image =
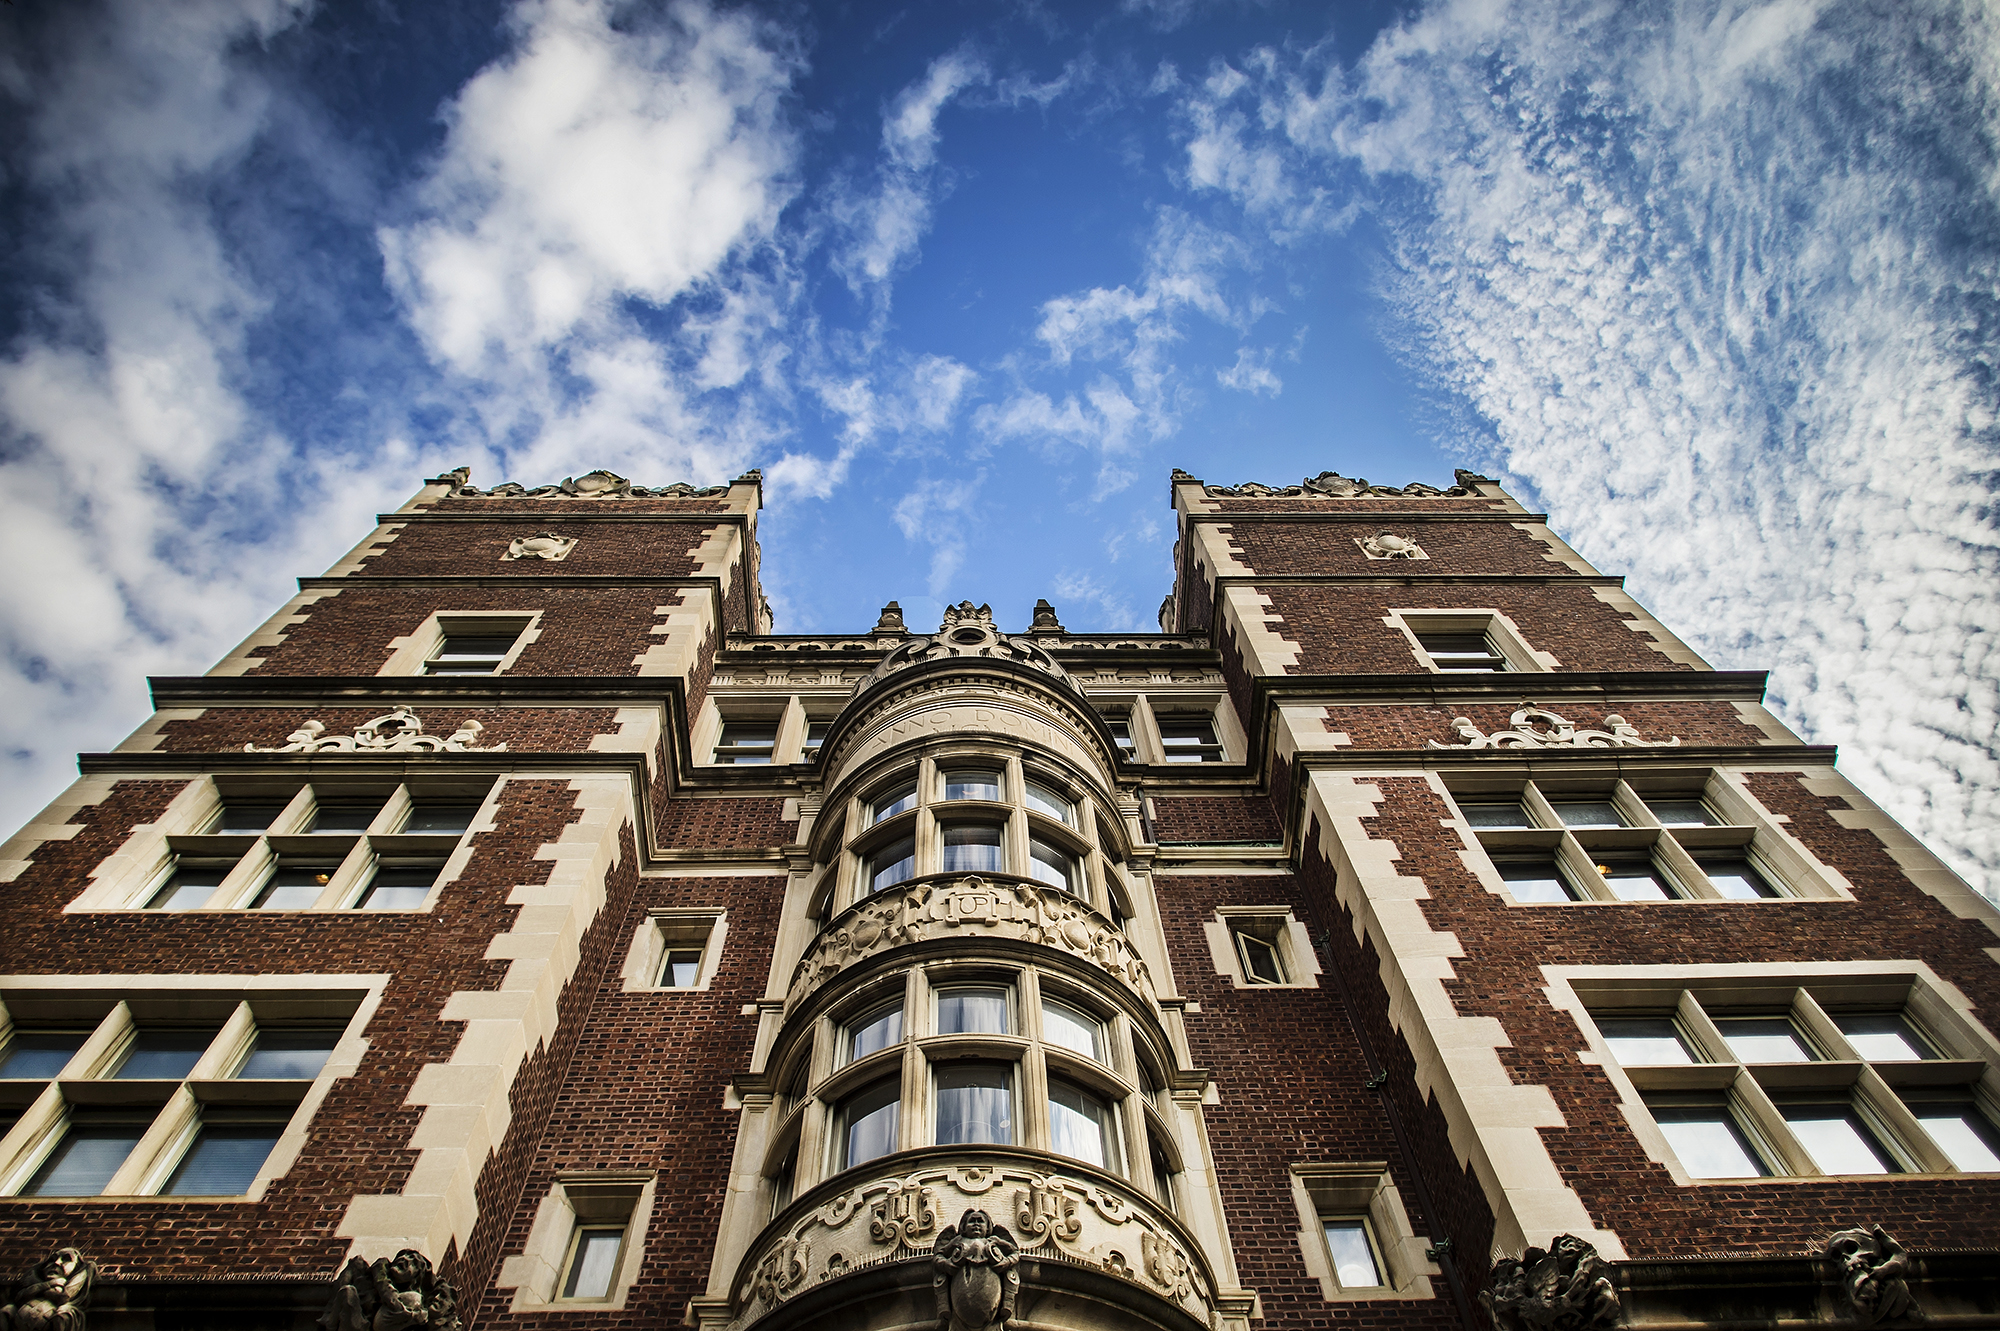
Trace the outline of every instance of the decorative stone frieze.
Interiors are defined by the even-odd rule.
[[[1381,533],[1375,536],[1366,538],[1355,538],[1355,543],[1360,547],[1367,558],[1373,560],[1428,560],[1429,556],[1414,540],[1391,533]]]
[[[941,1325],[953,1331],[994,1331],[1009,1316],[1016,1259],[1058,1259],[1104,1270],[1176,1305],[1208,1326],[1220,1325],[1215,1282],[1196,1243],[1152,1199],[1114,1179],[1081,1168],[1065,1173],[1062,1160],[1000,1147],[956,1147],[909,1153],[899,1176],[829,1182],[789,1209],[753,1244],[739,1270],[732,1293],[738,1325],[747,1324],[815,1285],[888,1260],[930,1254]],[[940,1230],[928,1251],[916,1241],[931,1235],[939,1214],[962,1209],[958,1223]],[[914,1231],[903,1220],[922,1217]]]
[[[476,742],[485,728],[476,719],[467,719],[448,738],[425,734],[421,719],[407,708],[400,708],[359,725],[351,736],[326,735],[324,723],[309,718],[287,737],[286,745],[268,748],[246,743],[243,751],[260,753],[321,752],[505,752],[506,743],[481,748]]]
[[[1922,1315],[1906,1282],[1912,1264],[1904,1249],[1878,1224],[1834,1233],[1827,1242],[1825,1255],[1839,1266],[1839,1281],[1843,1299],[1859,1326],[1868,1327],[1900,1319],[1920,1319]]]
[[[430,482],[449,485],[448,498],[515,498],[528,497],[554,499],[644,498],[705,498],[726,496],[729,486],[696,487],[683,482],[651,488],[634,484],[627,479],[605,470],[597,470],[553,484],[529,487],[510,481],[483,491],[469,484],[470,468],[460,467]],[[745,481],[761,480],[761,473],[753,471],[739,479]]]
[[[1432,740],[1427,743],[1431,749],[1577,748],[1676,747],[1682,742],[1678,737],[1667,740],[1647,740],[1617,712],[1605,715],[1601,729],[1580,729],[1551,711],[1527,704],[1511,713],[1509,729],[1486,734],[1467,717],[1453,718],[1452,729],[1459,742],[1449,743]]]
[[[850,702],[851,723],[833,740],[834,752],[823,754],[831,789],[847,771],[864,768],[870,760],[912,741],[970,732],[1040,747],[1086,770],[1095,770],[1109,780],[1116,766],[1108,740],[1095,729],[1087,697],[1067,677],[1059,683],[1037,670],[1032,678],[969,670],[931,673],[902,681],[892,679],[858,707]],[[868,686],[865,678],[855,695]]]
[[[857,695],[899,671],[927,662],[955,658],[980,658],[1002,660],[1038,670],[1080,696],[1082,691],[1042,643],[1002,633],[995,627],[990,606],[965,601],[947,608],[939,632],[904,643],[890,652],[856,688]]]
[[[83,1331],[98,1266],[74,1247],[61,1247],[26,1272],[8,1304],[0,1307],[0,1331]]]
[[[785,999],[787,1015],[814,990],[848,968],[891,949],[936,939],[960,940],[969,945],[996,939],[1010,939],[1050,947],[1089,961],[1152,1003],[1156,997],[1149,968],[1113,922],[1067,894],[1028,880],[966,875],[919,880],[865,898],[837,916],[809,947],[796,968]]]
[[[1490,479],[1461,469],[1454,473],[1458,483],[1446,490],[1416,482],[1400,487],[1372,485],[1363,478],[1346,478],[1333,471],[1325,471],[1296,485],[1275,487],[1256,482],[1244,482],[1234,486],[1203,484],[1204,496],[1215,498],[1276,498],[1299,497],[1335,500],[1346,499],[1390,497],[1479,497],[1473,483]],[[1176,469],[1173,479],[1178,482],[1197,479]]]
[[[434,1331],[459,1331],[458,1294],[451,1283],[436,1277],[428,1259],[415,1249],[403,1249],[394,1260],[379,1258],[372,1264],[357,1256],[349,1259],[317,1324],[327,1331],[402,1331],[423,1326]]]
[[[534,559],[552,562],[559,562],[567,557],[577,543],[576,538],[562,536],[553,532],[544,531],[527,537],[513,538],[508,550],[502,557],[503,562],[524,559]]]
[[[1557,1237],[1547,1250],[1530,1246],[1521,1259],[1504,1258],[1495,1264],[1480,1298],[1497,1331],[1602,1331],[1617,1324],[1621,1311],[1618,1295],[1609,1277],[1609,1268],[1592,1244],[1567,1234]]]

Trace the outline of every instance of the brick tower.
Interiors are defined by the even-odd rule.
[[[463,471],[434,480],[204,677],[154,680],[155,716],[6,846],[7,962],[0,974],[0,1260],[28,1269],[0,1324],[140,1328],[612,1327],[1292,1331],[1329,1326],[1532,1328],[2000,1325],[2000,917],[1762,707],[1762,675],[1715,671],[1487,478],[1388,488],[1326,474],[1297,486],[1215,486],[1175,473],[1176,571],[1158,635],[1071,633],[1045,601],[1018,631],[968,600],[931,625],[906,625],[896,604],[850,635],[775,635],[758,586],[758,474],[712,489],[642,487],[601,471],[548,486],[477,489]]]

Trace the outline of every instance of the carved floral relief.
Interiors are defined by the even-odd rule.
[[[1527,704],[1511,713],[1510,728],[1485,734],[1468,717],[1455,717],[1451,726],[1458,743],[1428,742],[1431,749],[1448,749],[1670,747],[1680,746],[1679,737],[1668,740],[1647,740],[1618,713],[1606,714],[1601,729],[1580,729],[1551,711]]]
[[[426,734],[421,719],[407,708],[399,708],[357,726],[352,736],[326,735],[324,723],[312,718],[302,722],[282,746],[265,748],[246,743],[243,751],[259,753],[371,752],[505,752],[506,743],[483,747],[476,744],[485,729],[476,719],[467,719],[448,738]]]

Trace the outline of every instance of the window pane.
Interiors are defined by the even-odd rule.
[[[1937,1058],[1936,1054],[1923,1039],[1912,1030],[1900,1014],[1835,1014],[1834,1021],[1861,1058],[1873,1062],[1915,1061]]]
[[[1781,1105],[1781,1111],[1787,1123],[1819,1169],[1827,1174],[1880,1174],[1902,1172],[1863,1124],[1858,1114],[1850,1105]]]
[[[1000,828],[987,825],[958,825],[945,827],[942,866],[944,872],[1000,872],[1003,868]]]
[[[209,830],[211,834],[221,835],[236,834],[252,834],[265,831],[285,807],[285,803],[255,803],[226,801],[216,822]]]
[[[896,1136],[899,1101],[896,1081],[884,1081],[852,1098],[843,1108],[843,1168],[851,1167],[893,1152],[896,1148]]]
[[[912,779],[886,792],[875,800],[871,807],[871,823],[877,822],[915,807],[917,802],[917,783]]]
[[[1746,859],[1732,857],[1715,859],[1703,858],[1697,862],[1721,895],[1729,899],[1746,900],[1777,897],[1781,894],[1757,872]]]
[[[378,868],[365,894],[357,904],[358,909],[371,910],[414,909],[422,906],[435,882],[441,867],[437,865],[389,866]]]
[[[2000,1133],[1972,1103],[1946,1104],[1915,1102],[1909,1106],[1925,1130],[1957,1169],[1969,1172],[2000,1171]]]
[[[185,1196],[217,1196],[245,1194],[276,1143],[280,1130],[279,1124],[231,1126],[202,1126],[188,1151],[162,1190],[162,1195]]]
[[[937,1074],[937,1144],[1010,1144],[1013,1140],[1011,1117],[1011,1067],[1004,1064],[944,1067]]]
[[[948,771],[945,775],[945,800],[976,800],[997,801],[1001,799],[1000,774],[994,771],[968,769]]]
[[[307,1031],[264,1030],[257,1032],[252,1053],[235,1076],[242,1079],[311,1079],[319,1074],[339,1039],[340,1031],[328,1029]]]
[[[1468,803],[1461,802],[1459,807],[1467,822],[1474,827],[1505,828],[1526,828],[1532,826],[1520,801],[1506,802]]]
[[[610,1291],[623,1238],[623,1229],[588,1229],[580,1233],[569,1276],[562,1297],[594,1299],[607,1297]]]
[[[1166,761],[1176,763],[1190,763],[1221,760],[1223,756],[1210,719],[1206,717],[1167,716],[1159,718],[1158,725],[1160,738]]]
[[[518,633],[502,636],[447,635],[440,647],[426,664],[426,673],[440,675],[483,674],[494,673],[513,646]]]
[[[119,1080],[153,1079],[176,1080],[184,1078],[190,1073],[217,1033],[214,1029],[196,1030],[139,1030],[114,1076]]]
[[[713,755],[718,764],[768,764],[772,761],[777,727],[775,722],[750,721],[725,723]]]
[[[1097,1097],[1070,1083],[1051,1080],[1049,1095],[1051,1147],[1054,1152],[1116,1172],[1118,1159],[1113,1131],[1114,1118],[1109,1107]]]
[[[1437,669],[1446,673],[1477,673],[1500,672],[1510,669],[1510,664],[1484,633],[1418,633],[1416,639]]]
[[[1046,999],[1042,1006],[1044,1040],[1097,1061],[1104,1061],[1104,1030],[1101,1022],[1069,1006]]]
[[[1676,898],[1680,894],[1671,888],[1664,876],[1650,863],[1612,861],[1595,866],[1615,898],[1627,901],[1662,901]]]
[[[1818,1056],[1805,1041],[1787,1017],[1722,1019],[1716,1022],[1734,1056],[1743,1063],[1796,1063],[1818,1061]]]
[[[100,1194],[141,1138],[148,1123],[141,1121],[93,1122],[78,1118],[21,1192],[22,1196],[94,1196]]]
[[[1621,1064],[1628,1066],[1688,1065],[1696,1061],[1671,1018],[1601,1019],[1598,1024],[1611,1051]]]
[[[1552,802],[1552,806],[1566,827],[1594,828],[1617,827],[1625,825],[1613,804],[1608,801],[1565,801]]]
[[[967,988],[945,989],[938,994],[938,1034],[981,1033],[1007,1033],[1009,1029],[1007,994],[1003,988]]]
[[[315,807],[306,830],[315,833],[357,833],[365,830],[382,807],[379,801],[360,803],[322,803]]]
[[[1722,820],[1715,816],[1699,798],[1685,798],[1681,799],[1649,799],[1645,801],[1649,809],[1662,824],[1669,827],[1688,826],[1722,826]]]
[[[851,1060],[858,1059],[901,1042],[903,1032],[903,1011],[901,1003],[897,1002],[869,1013],[850,1025],[849,1032],[849,1048],[846,1056]]]
[[[1368,1238],[1365,1222],[1359,1218],[1346,1219],[1325,1219],[1324,1230],[1329,1250],[1333,1260],[1337,1282],[1343,1289],[1378,1287],[1383,1284]]]
[[[1056,818],[1070,825],[1075,826],[1075,806],[1064,796],[1052,789],[1029,779],[1025,784],[1024,799],[1027,807],[1048,816]]]
[[[1568,902],[1578,898],[1558,868],[1553,857],[1544,858],[1498,861],[1496,866],[1515,898],[1525,902]]]
[[[1029,872],[1033,878],[1071,894],[1077,894],[1076,864],[1073,856],[1052,844],[1036,838],[1030,840],[1030,855]]]
[[[698,981],[702,951],[698,949],[673,949],[666,953],[662,971],[662,986],[667,987],[693,987]]]
[[[822,747],[831,727],[832,721],[808,721],[802,745],[805,754],[809,756],[815,753]]]
[[[269,910],[298,910],[311,908],[329,883],[337,865],[288,865],[280,864],[267,881],[254,902],[255,908]]]
[[[82,1031],[16,1033],[0,1056],[0,1078],[17,1079],[49,1079],[58,1076],[90,1034]]]
[[[180,866],[169,880],[146,904],[147,909],[179,911],[196,909],[206,904],[229,871],[229,866],[211,865]]]
[[[413,808],[404,831],[408,833],[463,833],[468,829],[480,806],[476,803],[453,804],[435,803],[418,803]]]
[[[1726,1108],[1718,1107],[1654,1108],[1654,1116],[1674,1153],[1691,1176],[1701,1178],[1739,1178],[1764,1176],[1769,1173]]]
[[[1130,759],[1136,755],[1136,746],[1132,736],[1129,717],[1124,715],[1113,716],[1107,715],[1104,719],[1121,755]]]
[[[1277,984],[1285,983],[1285,975],[1280,956],[1274,946],[1268,941],[1239,931],[1236,935],[1238,949],[1246,970],[1246,978],[1253,982]]]
[[[880,891],[913,877],[915,871],[914,838],[903,838],[873,856],[870,863],[869,881],[871,892]]]

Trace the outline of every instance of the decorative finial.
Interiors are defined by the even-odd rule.
[[[898,601],[892,599],[882,609],[877,623],[874,627],[875,633],[906,633],[907,629],[905,625],[901,608]]]
[[[1055,610],[1047,599],[1037,599],[1029,632],[1036,635],[1053,635],[1065,633],[1065,629],[1058,621]]]

